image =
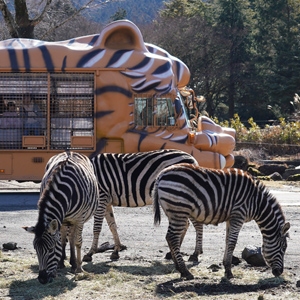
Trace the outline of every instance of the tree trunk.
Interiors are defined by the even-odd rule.
[[[10,12],[8,8],[7,4],[5,0],[0,0],[0,9],[7,27],[12,38],[29,38],[34,39],[34,29],[37,24],[42,20],[44,15],[48,10],[52,0],[47,0],[44,8],[40,15],[34,19],[30,20],[26,0],[14,0],[15,10],[15,19]]]
[[[29,15],[27,7],[26,0],[15,0],[15,21],[17,25],[18,35],[19,37],[28,38],[34,38],[34,27],[31,20],[29,19]]]

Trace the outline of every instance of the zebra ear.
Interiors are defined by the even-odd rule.
[[[35,233],[35,228],[36,230],[35,226],[28,227],[26,226],[27,227],[22,227],[24,230],[30,233],[36,234]]]
[[[290,223],[288,222],[286,223],[285,223],[282,229],[282,235],[285,235],[290,228]]]
[[[50,223],[48,229],[47,229],[49,233],[53,235],[58,229],[58,223],[56,219],[53,219]]]

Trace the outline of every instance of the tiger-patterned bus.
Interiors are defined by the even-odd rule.
[[[140,30],[130,21],[123,20],[111,23],[99,34],[75,38],[67,41],[51,42],[27,39],[12,39],[0,41],[0,179],[33,180],[40,180],[43,176],[46,163],[50,157],[67,149],[80,152],[91,157],[104,152],[141,152],[162,149],[179,149],[193,155],[201,166],[216,168],[230,167],[234,160],[232,154],[235,144],[235,131],[218,126],[210,118],[199,117],[197,128],[193,127],[187,116],[183,95],[187,97],[194,93],[186,87],[190,76],[188,67],[181,61],[159,47],[144,42]]]

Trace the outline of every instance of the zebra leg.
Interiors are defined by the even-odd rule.
[[[196,241],[195,250],[193,254],[189,257],[189,261],[198,262],[198,256],[203,253],[203,224],[191,218],[191,222],[192,222],[196,231]]]
[[[180,247],[183,233],[186,229],[186,223],[189,221],[182,222],[182,219],[178,220],[173,220],[171,221],[169,217],[169,224],[168,231],[166,237],[172,256],[175,266],[176,269],[181,273],[181,277],[183,277],[189,280],[189,279],[193,279],[194,277],[188,270],[183,259],[182,255],[180,251]]]
[[[97,210],[94,216],[93,236],[93,240],[91,248],[87,254],[83,256],[83,261],[90,262],[88,261],[92,261],[92,256],[97,252],[99,236],[102,229],[103,220],[104,218],[107,206],[107,200],[103,201],[101,200],[103,199],[99,200],[99,205]]]
[[[58,264],[58,268],[63,269],[61,268],[65,268],[64,261],[66,258],[66,246],[67,240],[68,228],[69,230],[68,226],[66,226],[62,225],[61,228],[60,233],[61,231],[61,238],[62,254],[61,258]]]
[[[75,251],[75,243],[76,229],[76,225],[73,225],[68,228],[70,228],[69,233],[70,252],[70,258],[71,270],[74,274],[77,268],[76,258]]]
[[[111,232],[113,236],[114,242],[114,250],[110,257],[113,260],[115,260],[119,259],[119,251],[122,251],[120,250],[126,248],[126,246],[122,245],[121,244],[120,240],[118,235],[117,228],[114,216],[112,205],[108,205],[106,210],[105,217]]]
[[[180,242],[180,246],[181,246],[184,238],[189,227],[189,222],[188,220],[184,231],[181,236]],[[165,259],[169,259],[170,260],[172,259],[172,255],[171,252],[167,252],[169,253],[166,253]]]
[[[234,278],[234,277],[231,270],[233,253],[236,245],[239,233],[242,227],[244,222],[240,220],[234,219],[232,219],[226,222],[226,240],[225,251],[223,260],[223,264],[225,269],[225,277],[228,279]]]
[[[81,256],[82,240],[82,236],[83,226],[84,222],[77,224],[75,232],[75,242],[76,250],[77,254],[76,265],[75,273],[79,273],[83,272],[82,265]]]

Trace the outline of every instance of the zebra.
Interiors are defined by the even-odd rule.
[[[226,222],[226,244],[223,262],[225,270],[225,276],[229,279],[233,278],[231,267],[233,252],[236,245],[237,239],[244,222],[255,220],[259,227],[263,237],[263,243],[262,250],[266,263],[271,266],[273,275],[277,277],[282,274],[284,265],[284,256],[287,246],[287,240],[290,223],[285,223],[285,218],[282,210],[276,199],[260,181],[256,182],[248,173],[238,169],[207,169],[189,164],[180,164],[164,169],[158,176],[153,192],[154,223],[159,224],[161,219],[160,205],[169,219],[169,224],[166,238],[177,270],[181,273],[181,277],[188,279],[193,279],[193,275],[187,269],[180,252],[181,235],[184,231],[188,218],[192,218],[204,224],[218,225],[219,223]]]
[[[74,152],[64,152],[54,156],[48,161],[41,185],[40,198],[38,204],[39,211],[37,224],[33,227],[24,227],[25,230],[35,234],[33,244],[37,254],[39,263],[39,274],[38,279],[40,283],[45,284],[52,281],[56,274],[57,267],[64,267],[65,247],[67,236],[70,243],[70,263],[72,267],[72,272],[77,273],[82,272],[81,252],[83,224],[90,219],[98,208],[99,192],[98,185],[94,170],[89,158],[85,155]],[[75,245],[77,253],[75,255]]]
[[[98,240],[102,227],[104,215],[113,235],[115,246],[110,259],[115,260],[119,258],[119,250],[127,248],[121,244],[118,234],[114,217],[112,206],[133,207],[139,207],[152,204],[151,192],[153,188],[156,176],[164,168],[171,165],[184,162],[198,165],[197,161],[193,156],[182,151],[171,149],[164,149],[155,151],[132,153],[107,153],[99,154],[91,159],[99,183],[100,195],[100,204],[97,212],[94,217],[94,227],[93,232],[94,236],[91,248],[88,253],[84,256],[83,261],[92,261],[92,255],[97,252]],[[197,222],[193,222],[196,232],[196,244],[194,253],[190,257],[190,261],[198,261],[198,255],[202,253],[202,239],[203,231],[202,224]],[[171,258],[171,255],[167,253],[166,258]],[[186,231],[189,224],[187,223]]]

